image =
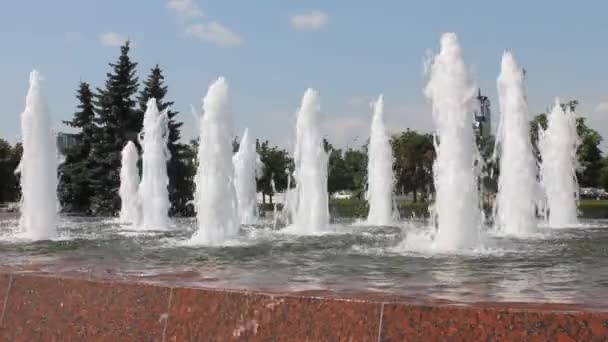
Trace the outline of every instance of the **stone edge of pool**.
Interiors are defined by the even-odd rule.
[[[268,293],[257,291],[210,289],[175,287],[130,281],[97,280],[41,274],[0,273],[0,296],[2,311],[0,315],[0,333],[3,340],[107,340],[130,341],[196,341],[257,340],[326,341],[479,340],[511,340],[602,341],[608,340],[608,310],[590,310],[573,305],[510,303],[489,303],[468,305],[434,304],[415,304],[403,298],[373,294],[354,294],[350,296],[328,295],[320,292]]]

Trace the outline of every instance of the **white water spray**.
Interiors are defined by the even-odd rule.
[[[576,202],[578,188],[575,171],[577,162],[576,151],[579,143],[576,128],[576,117],[569,109],[563,111],[558,98],[556,102],[547,119],[547,131],[540,130],[538,146],[541,153],[541,183],[545,191],[547,203],[546,213],[548,217],[548,224],[552,227],[568,227],[578,224]]]
[[[168,119],[166,111],[161,114],[158,109],[156,99],[152,98],[148,100],[143,122],[143,129],[139,137],[140,144],[143,150],[142,159],[142,176],[141,183],[139,187],[139,193],[142,211],[141,224],[141,228],[146,229],[167,229],[169,225],[168,213],[170,206],[168,190],[169,179],[167,173],[167,162],[170,157],[170,153],[167,147],[168,137]]]
[[[367,220],[367,225],[384,226],[390,225],[395,223],[395,214],[392,197],[394,181],[392,148],[390,144],[390,138],[386,130],[384,119],[384,104],[383,97],[381,94],[373,106],[373,114],[369,146],[368,171],[368,189],[365,196],[369,204],[369,210]]]
[[[273,212],[273,229],[277,230],[278,221],[279,217],[277,216],[279,215],[278,208],[276,201],[275,201],[272,206]],[[273,195],[277,193],[276,188],[274,177],[272,174],[270,184]],[[283,205],[285,202],[284,200]]]
[[[297,116],[296,131],[296,141],[294,157],[295,165],[296,194],[297,198],[293,226],[294,231],[304,234],[310,234],[326,230],[329,223],[329,217],[327,183],[328,154],[324,150],[323,140],[320,128],[320,104],[319,93],[312,89],[307,89],[303,97],[300,109]]]
[[[232,130],[230,117],[227,111],[228,97],[228,83],[221,77],[209,86],[208,92],[203,101],[203,116],[200,121],[200,135],[198,155],[199,164],[196,177],[195,207],[198,221],[198,229],[190,240],[195,243],[210,245],[221,245],[229,238],[236,236],[239,230],[236,196],[234,182],[234,167],[232,161]]]
[[[287,179],[287,186],[284,195],[283,208],[279,213],[277,210],[275,217],[275,222],[274,227],[276,228],[279,222],[279,221],[286,224],[293,223],[293,219],[295,215],[297,208],[297,194],[296,189],[291,187],[292,181],[291,171],[286,167],[285,172]]]
[[[131,224],[134,226],[138,226],[141,221],[141,206],[140,199],[138,195],[138,189],[140,181],[138,168],[137,165],[139,158],[137,149],[135,145],[132,141],[129,141],[122,150],[122,155],[120,175],[120,182],[119,195],[121,199],[121,209],[119,218],[122,223]]]
[[[51,238],[57,236],[56,224],[58,204],[57,197],[57,153],[55,136],[52,132],[48,110],[42,91],[40,74],[35,70],[30,73],[30,82],[25,109],[21,115],[21,123],[23,155],[17,171],[19,172],[22,192],[19,227],[26,237],[37,240]]]
[[[434,58],[430,67],[430,77],[424,93],[432,102],[433,117],[436,128],[436,160],[434,164],[434,181],[436,192],[434,207],[437,223],[437,232],[434,242],[434,248],[440,250],[455,250],[473,248],[478,245],[481,221],[481,211],[479,206],[478,177],[475,166],[477,152],[473,133],[473,103],[476,87],[463,60],[462,52],[455,33],[446,33],[441,36],[440,51]]]
[[[257,222],[258,215],[257,198],[257,189],[256,178],[259,177],[262,170],[262,163],[259,155],[256,150],[255,142],[251,141],[249,136],[248,129],[245,129],[240,143],[238,152],[234,154],[233,158],[235,178],[234,177],[238,206],[238,211],[241,224],[253,224]]]
[[[503,54],[500,74],[497,82],[500,104],[500,119],[496,139],[495,156],[500,157],[500,176],[498,184],[498,193],[496,198],[495,227],[503,233],[520,236],[536,232],[536,221],[535,206],[537,199],[536,190],[538,186],[536,179],[537,168],[530,138],[530,131],[527,95],[523,71],[516,61],[512,53],[508,51]]]

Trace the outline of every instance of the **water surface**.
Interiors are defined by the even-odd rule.
[[[497,236],[486,230],[482,247],[456,254],[445,254],[433,249],[428,237],[429,229],[425,221],[405,221],[394,227],[368,227],[344,222],[330,225],[332,232],[309,236],[292,235],[270,229],[268,224],[241,227],[240,235],[224,247],[205,247],[188,243],[196,225],[194,219],[173,220],[173,225],[168,231],[138,231],[110,220],[72,217],[62,217],[59,224],[60,237],[56,240],[34,242],[17,238],[12,233],[18,222],[14,219],[0,220],[0,263],[5,268],[26,272],[32,271],[142,280],[157,283],[168,283],[183,286],[287,290],[291,291],[322,290],[344,293],[375,291],[423,300],[444,300],[463,303],[484,302],[543,302],[572,303],[601,308],[608,308],[608,221],[584,221],[580,226],[566,229],[541,228],[540,233],[525,239]]]

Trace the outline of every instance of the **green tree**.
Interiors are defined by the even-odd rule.
[[[13,202],[17,201],[20,195],[19,188],[20,190],[19,178],[15,171],[19,164],[21,157],[21,145],[19,144],[13,147],[6,141],[0,138],[0,203]]]
[[[602,158],[602,152],[599,147],[601,143],[602,139],[601,135],[593,129],[587,126],[586,122],[584,117],[580,116],[576,118],[576,128],[579,141],[579,146],[577,150],[577,158],[579,165],[577,172],[577,179],[581,187],[596,187],[602,185],[601,177],[602,169],[604,165]],[[544,112],[534,117],[530,125],[531,132],[530,133],[535,153],[539,162],[542,161],[538,147],[539,129],[546,130],[548,123],[547,115]],[[578,102],[578,100],[572,100],[560,105],[564,110],[569,109],[573,116]]]
[[[181,161],[182,161],[184,168],[183,176],[186,182],[193,185],[189,191],[193,192],[192,193],[192,199],[195,187],[195,182],[194,182],[198,166],[197,154],[198,152],[198,139],[192,139],[189,144],[185,144],[183,149]],[[183,210],[178,214],[185,217],[195,215],[194,206],[192,200],[189,200],[185,205]]]
[[[602,168],[600,169],[599,176],[599,183],[601,187],[605,190],[608,190],[608,157],[604,157],[602,160]]]
[[[601,143],[602,139],[601,135],[596,131],[588,127],[585,122],[585,118],[579,117],[577,120],[577,133],[580,140],[580,144],[577,150],[577,157],[579,164],[579,168],[577,171],[577,177],[580,187],[597,187],[601,185],[600,180],[601,170],[603,166],[602,156],[602,152],[599,147]]]
[[[93,94],[88,83],[81,82],[76,96],[79,102],[77,109],[71,121],[64,121],[65,124],[77,129],[76,138],[76,144],[67,151],[65,159],[63,163],[60,167],[60,173],[58,191],[59,197],[63,210],[68,212],[89,213],[93,193],[91,187],[91,150],[96,130],[93,100]]]
[[[160,111],[167,110],[167,115],[169,119],[168,125],[169,133],[167,146],[171,156],[167,164],[167,172],[169,179],[168,191],[171,204],[170,215],[177,216],[185,215],[188,210],[187,205],[193,198],[193,192],[194,186],[189,176],[186,145],[180,143],[180,132],[183,122],[177,122],[175,117],[179,113],[170,109],[174,102],[165,100],[168,90],[162,70],[157,65],[149,71],[151,72],[143,83],[143,88],[140,92],[137,99],[139,115],[143,117],[147,107],[147,103],[150,98],[155,98]]]
[[[367,180],[367,165],[368,161],[367,152],[367,143],[359,150],[350,148],[345,151],[343,159],[349,174],[350,179],[348,191],[349,190],[353,191],[354,196],[362,200],[364,194]]]
[[[339,191],[350,190],[352,187],[352,177],[342,156],[342,150],[336,148],[326,139],[324,139],[324,148],[328,155],[328,192],[330,195]]]
[[[352,191],[355,196],[360,197],[364,193],[367,171],[367,156],[365,152],[356,150],[350,148],[345,151],[336,148],[326,139],[324,139],[324,148],[329,155],[328,166],[328,192],[331,194],[341,191]]]
[[[274,193],[272,188],[271,181],[274,180],[276,189],[279,193],[287,189],[287,178],[286,169],[293,171],[293,161],[289,156],[286,150],[282,149],[277,146],[271,146],[268,140],[261,143],[256,139],[256,148],[264,167],[262,175],[257,181],[257,189],[262,192],[264,205],[266,202],[266,196],[269,196],[269,203],[273,204],[272,200]]]
[[[433,185],[433,162],[435,158],[435,153],[432,134],[422,134],[408,129],[407,131],[393,137],[392,141],[393,153],[395,160],[394,166],[396,181],[396,188],[405,194],[412,193],[414,202],[418,201],[418,195],[420,195],[425,199],[434,190]]]
[[[239,151],[240,145],[240,138],[237,136],[236,135],[233,139],[232,144],[232,149],[233,153],[237,153]]]
[[[483,164],[482,170],[482,180],[483,189],[487,192],[497,192],[499,171],[498,164],[499,166],[499,160],[493,160],[494,149],[495,143],[495,138],[492,134],[484,137],[480,137],[478,146],[479,150],[482,160]]]
[[[535,154],[537,161],[541,161],[540,152],[538,147],[539,135],[541,128],[543,131],[547,129],[547,115],[544,113],[540,113],[533,118],[530,123],[530,134],[532,142],[534,154]]]
[[[121,159],[121,151],[128,141],[137,142],[137,134],[141,130],[143,119],[140,111],[136,110],[136,102],[134,98],[138,88],[138,79],[136,75],[136,69],[137,63],[131,61],[129,56],[130,46],[128,41],[121,48],[121,52],[117,62],[109,64],[112,70],[108,73],[104,89],[98,89],[95,97],[96,121],[98,127],[95,131],[95,140],[92,146],[92,153],[91,186],[93,193],[91,211],[97,215],[113,215],[118,212],[120,205],[118,190],[120,181],[119,174]]]

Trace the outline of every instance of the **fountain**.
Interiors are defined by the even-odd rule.
[[[383,97],[381,94],[373,106],[373,114],[369,146],[368,171],[368,189],[365,196],[369,204],[369,210],[366,224],[374,226],[387,226],[393,224],[396,220],[396,216],[397,212],[394,208],[392,196],[394,181],[392,148],[390,142],[390,138],[386,130],[384,120],[384,106]]]
[[[272,226],[273,230],[276,230],[278,225],[279,215],[278,207],[276,201],[272,204],[273,213],[272,220],[273,224]],[[274,174],[273,176],[272,174],[270,184],[273,195],[277,193],[275,181],[274,178]],[[283,203],[285,204],[285,200]]]
[[[245,129],[242,139],[241,139],[238,152],[234,154],[233,159],[235,178],[234,176],[235,187],[237,198],[239,219],[241,224],[252,224],[257,222],[258,213],[257,202],[257,189],[256,178],[259,177],[262,170],[262,163],[256,149],[255,143],[250,141],[248,129]]]
[[[436,195],[434,206],[437,228],[434,244],[435,249],[448,251],[472,248],[478,245],[481,221],[481,211],[479,206],[478,177],[475,166],[477,154],[473,129],[473,103],[476,87],[463,60],[462,52],[455,33],[446,33],[441,36],[440,51],[433,59],[429,69],[430,77],[424,93],[431,100],[433,116],[436,127],[436,151],[437,157],[434,164],[434,180]]]
[[[22,192],[19,227],[25,237],[36,240],[53,238],[57,235],[56,226],[58,204],[57,197],[57,154],[55,136],[51,130],[51,124],[47,106],[43,97],[40,74],[35,70],[30,73],[30,84],[27,96],[25,109],[21,115],[21,122],[23,155],[17,171],[20,173],[20,182]]]
[[[161,114],[158,109],[156,99],[152,98],[148,100],[143,122],[143,129],[139,136],[139,140],[143,150],[142,157],[142,177],[139,189],[139,194],[142,212],[141,219],[141,228],[146,229],[167,229],[169,224],[168,213],[170,206],[168,190],[169,180],[167,174],[167,162],[170,157],[170,153],[167,147],[168,135],[168,120],[166,112]]]
[[[551,227],[568,227],[578,224],[576,202],[578,188],[575,171],[577,162],[576,153],[579,142],[576,127],[576,117],[568,108],[565,112],[557,98],[556,103],[547,119],[547,127],[545,131],[540,130],[538,146],[540,151],[542,160],[540,174],[541,182],[546,195],[545,217]]]
[[[203,101],[203,115],[200,121],[200,132],[198,156],[199,165],[196,176],[195,208],[197,213],[198,229],[192,237],[190,242],[208,245],[221,245],[229,238],[236,236],[239,230],[236,195],[234,183],[234,167],[232,161],[232,130],[229,113],[227,112],[228,92],[228,83],[221,77],[209,86],[208,92]]]
[[[535,206],[537,199],[536,190],[538,186],[536,179],[537,167],[533,152],[530,136],[527,96],[523,71],[516,61],[512,53],[508,51],[503,54],[500,74],[497,81],[501,115],[496,137],[496,142],[494,156],[500,158],[500,173],[495,211],[495,227],[500,231],[506,234],[520,236],[536,232],[536,219]]]
[[[286,167],[285,172],[287,179],[287,185],[284,194],[283,206],[281,211],[278,211],[275,204],[274,226],[275,230],[278,226],[279,222],[286,224],[293,223],[293,217],[295,217],[296,209],[297,197],[296,189],[291,187],[292,183],[292,179],[291,170]],[[274,185],[274,178],[272,183]]]
[[[291,230],[301,234],[311,234],[323,231],[327,229],[329,222],[328,195],[327,190],[327,177],[328,155],[324,149],[323,140],[320,128],[320,104],[319,93],[312,89],[307,89],[303,97],[300,110],[297,115],[296,132],[296,141],[294,157],[295,165],[295,171],[294,176],[296,184],[293,223]]]
[[[121,209],[119,218],[122,223],[131,224],[135,226],[139,226],[141,219],[141,207],[140,198],[138,195],[138,189],[140,181],[138,168],[137,165],[139,158],[137,149],[135,145],[132,141],[129,141],[122,150],[122,155],[120,175],[120,182],[119,195],[121,199]]]
[[[490,103],[479,97],[454,33],[441,37],[441,48],[432,61],[425,94],[431,102],[436,130],[434,185],[421,178],[416,187],[435,200],[431,218],[397,221],[393,198],[392,152],[383,115],[383,96],[374,103],[369,145],[348,151],[336,165],[336,188],[361,187],[362,168],[369,160],[366,198],[370,205],[367,222],[351,224],[362,208],[360,198],[332,200],[332,218],[328,209],[328,156],[323,142],[319,92],[307,89],[297,115],[293,161],[278,157],[264,175],[265,189],[274,196],[273,219],[255,212],[255,176],[259,161],[252,143],[255,136],[245,131],[238,154],[234,152],[227,82],[221,77],[210,85],[195,125],[199,128],[198,157],[187,148],[176,153],[181,165],[167,170],[167,118],[153,99],[148,104],[139,141],[126,142],[122,133],[133,131],[126,122],[111,119],[120,113],[107,106],[121,101],[105,97],[101,109],[84,83],[80,89],[78,111],[72,121],[83,135],[57,140],[68,147],[79,142],[65,160],[65,183],[58,186],[70,208],[91,210],[93,214],[113,210],[119,195],[122,202],[120,220],[76,214],[57,215],[57,164],[55,146],[37,72],[33,72],[22,120],[23,159],[19,167],[23,192],[20,224],[11,203],[0,203],[0,289],[3,295],[1,336],[7,341],[134,340],[231,340],[352,341],[517,340],[608,341],[608,224],[601,200],[591,203],[593,219],[582,218],[576,229],[547,229],[535,219],[535,210],[545,213],[551,227],[572,227],[576,222],[576,159],[578,119],[557,101],[539,138],[538,147],[544,163],[535,169],[534,141],[530,142],[526,80],[512,53],[505,52],[497,82],[501,112],[495,156],[501,165],[495,221],[497,233],[486,234],[479,203],[484,181],[478,176],[482,165],[475,143],[473,122],[478,103],[486,114]],[[406,141],[419,151],[400,151],[404,164],[399,176],[427,176],[428,135]],[[13,163],[21,147],[0,143],[0,180],[1,202],[14,199]],[[195,187],[193,206],[198,218],[168,218],[167,176],[176,176],[177,201],[183,203]],[[128,93],[134,84],[114,69],[104,94],[116,93],[117,87]],[[163,95],[162,76],[156,67],[147,88],[158,86]],[[184,14],[184,2],[170,0],[170,8]],[[89,124],[95,108],[104,119]],[[536,195],[549,209],[534,208]],[[117,65],[126,64],[127,44]],[[410,206],[416,212],[427,203]],[[192,214],[180,206],[177,214]]]

